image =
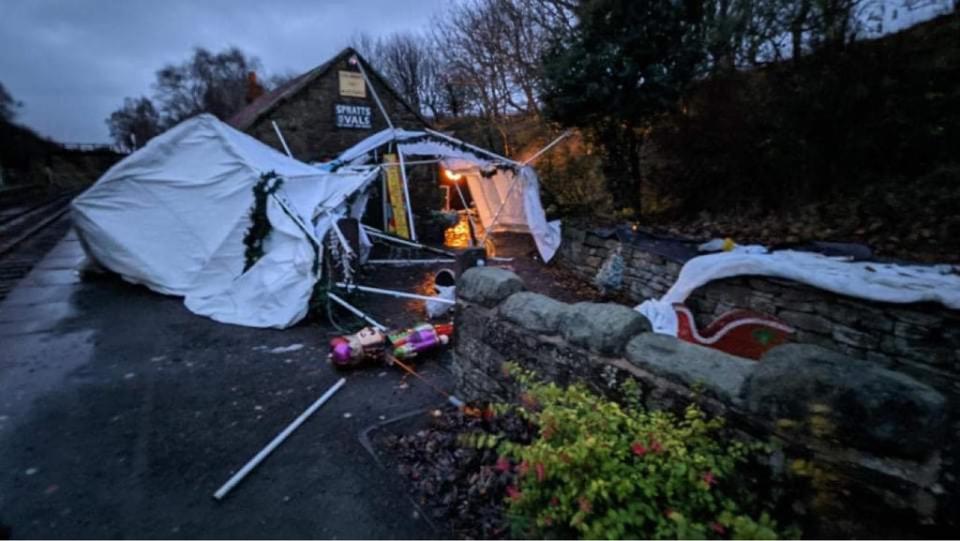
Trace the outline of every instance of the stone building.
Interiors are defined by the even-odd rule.
[[[294,157],[305,162],[326,161],[370,135],[388,127],[370,89],[365,85],[359,68],[350,60],[354,57],[360,62],[395,127],[419,129],[430,124],[413,108],[352,48],[346,48],[328,61],[281,86],[257,98],[228,121],[232,126],[281,151],[285,150],[272,124],[276,122]]]

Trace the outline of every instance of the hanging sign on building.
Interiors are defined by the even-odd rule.
[[[368,129],[372,129],[372,111],[370,106],[346,104],[334,104],[335,114],[335,126],[339,128]]]
[[[403,182],[396,154],[385,154],[383,157],[385,166],[383,169],[386,176],[386,186],[388,194],[390,215],[387,225],[387,231],[403,238],[411,238],[407,220]]]
[[[366,86],[362,74],[352,71],[339,71],[339,92],[341,96],[366,98]]]

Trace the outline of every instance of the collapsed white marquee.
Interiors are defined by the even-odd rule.
[[[463,175],[477,208],[480,220],[485,230],[493,232],[511,232],[530,233],[544,262],[551,260],[561,243],[561,225],[559,220],[547,222],[540,198],[538,177],[532,167],[489,152],[435,131],[412,131],[395,128],[388,128],[371,136],[345,151],[326,167],[334,168],[346,164],[365,164],[371,161],[374,151],[393,143],[400,155],[406,157],[438,157],[445,168]]]
[[[162,293],[182,296],[189,311],[223,322],[257,327],[285,328],[305,317],[313,288],[319,277],[323,238],[334,220],[349,213],[348,197],[363,190],[378,174],[377,168],[342,168],[334,173],[294,160],[208,115],[201,115],[178,124],[111,168],[90,188],[72,203],[74,223],[87,254],[128,281]],[[254,204],[253,188],[267,172],[274,172],[284,181],[280,189],[267,198],[267,216],[273,229],[264,244],[264,256],[245,272],[245,235],[251,224],[251,210]]]

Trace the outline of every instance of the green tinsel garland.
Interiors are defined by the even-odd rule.
[[[273,228],[267,216],[267,201],[269,196],[274,193],[281,187],[283,180],[273,171],[261,174],[261,179],[253,186],[254,204],[251,210],[251,224],[244,237],[245,251],[245,261],[244,272],[250,269],[264,254],[263,244]]]

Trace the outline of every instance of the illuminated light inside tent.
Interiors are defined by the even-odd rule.
[[[445,169],[444,174],[446,178],[452,181],[458,181],[462,179],[463,175],[449,169]]]
[[[465,212],[460,212],[458,222],[454,225],[446,229],[444,233],[444,246],[452,248],[466,248],[470,247],[470,226],[468,217]]]

